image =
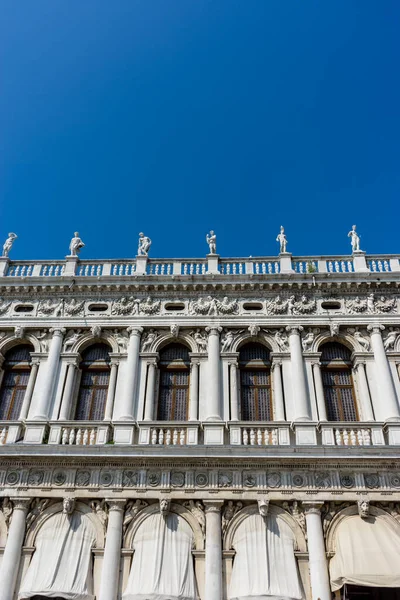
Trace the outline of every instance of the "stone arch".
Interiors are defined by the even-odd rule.
[[[239,352],[241,348],[245,345],[249,343],[256,343],[266,347],[270,352],[278,352],[279,350],[275,341],[271,335],[267,334],[263,337],[259,336],[251,336],[250,333],[244,333],[236,338],[232,346],[232,352]]]
[[[194,550],[204,550],[204,537],[199,523],[190,511],[180,504],[175,503],[171,503],[170,512],[177,514],[187,521],[193,532],[195,545]],[[136,518],[130,523],[124,536],[123,544],[123,548],[127,549],[131,549],[136,533],[147,517],[158,512],[159,512],[159,503],[157,502],[148,506],[141,510]]]
[[[160,335],[157,337],[149,351],[150,352],[158,352],[168,345],[172,343],[178,343],[188,347],[189,351],[194,353],[198,352],[197,345],[193,339],[190,335],[184,332],[179,333],[178,337],[173,337],[169,332]]]
[[[326,548],[327,552],[334,554],[336,550],[336,541],[339,528],[341,523],[347,518],[353,516],[358,515],[358,508],[357,504],[353,504],[338,512],[332,520],[327,532],[326,541]],[[370,505],[369,510],[369,515],[381,519],[382,519],[386,522],[396,535],[400,536],[400,524],[392,515],[378,507]]]
[[[275,517],[283,519],[290,528],[292,530],[295,542],[295,551],[307,552],[307,546],[304,533],[297,521],[286,511],[282,508],[276,505],[270,504],[268,508],[268,515],[274,515]],[[258,504],[251,504],[241,510],[233,517],[228,526],[224,536],[223,545],[224,550],[232,550],[234,537],[238,528],[248,516],[258,514]]]
[[[5,355],[7,351],[18,345],[26,345],[28,344],[33,346],[33,352],[41,352],[41,347],[40,342],[34,335],[29,333],[25,333],[23,338],[16,337],[13,333],[6,336],[0,340],[0,354]]]
[[[25,546],[34,547],[38,533],[45,522],[55,514],[62,512],[63,508],[63,502],[61,501],[46,508],[35,520],[27,532],[25,538]],[[97,548],[104,548],[105,535],[104,528],[96,515],[92,511],[88,505],[82,502],[76,502],[74,511],[80,512],[88,517],[94,529],[96,539],[95,546]]]
[[[348,334],[342,334],[332,337],[329,332],[323,332],[315,336],[310,352],[321,352],[320,347],[324,344],[330,342],[335,342],[343,345],[348,348],[352,352],[365,352],[365,349],[361,347],[357,341],[352,335]]]
[[[115,353],[119,353],[120,349],[116,340],[110,331],[103,331],[99,337],[95,337],[89,330],[88,332],[82,333],[81,337],[77,341],[71,348],[70,351],[72,353],[77,353],[81,354],[85,350],[92,345],[102,343],[110,346],[110,352]]]

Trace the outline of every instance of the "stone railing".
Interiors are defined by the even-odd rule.
[[[62,422],[58,421],[50,424],[50,431],[48,440],[48,444],[74,445],[78,446],[101,445],[105,444],[111,440],[111,428],[110,424],[106,422],[84,421],[79,422],[75,421]]]
[[[139,431],[138,442],[141,445],[183,446],[184,445],[197,445],[199,442],[199,425],[185,422],[160,422],[152,425],[146,424],[138,424]]]
[[[15,443],[19,441],[23,436],[24,428],[23,423],[16,421],[0,421],[0,445]]]
[[[380,273],[400,272],[399,256],[386,255],[376,256],[367,256],[362,252],[351,256],[305,257],[293,257],[289,254],[283,254],[278,257],[224,258],[217,256],[209,256],[205,259],[153,259],[143,256],[130,260],[79,260],[75,257],[67,257],[65,261],[10,261],[6,258],[0,259],[0,276],[17,278],[56,277],[102,278],[109,277],[176,277],[216,275],[234,277],[257,276],[275,277],[285,275],[297,275],[306,277],[325,274]]]
[[[289,424],[279,424],[271,422],[259,423],[247,423],[229,423],[229,437],[231,445],[258,446],[290,445],[291,441]]]
[[[383,445],[386,443],[383,429],[383,424],[360,424],[359,422],[352,423],[325,423],[320,425],[321,437],[321,445],[350,446],[360,446]]]

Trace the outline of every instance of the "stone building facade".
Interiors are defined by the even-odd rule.
[[[268,598],[352,599],[361,588],[367,598],[399,599],[400,562],[396,553],[400,548],[400,265],[398,256],[368,256],[358,250],[348,257],[293,257],[285,251],[276,258],[223,259],[214,254],[198,260],[155,260],[142,255],[131,261],[86,261],[72,255],[64,261],[16,262],[0,258],[0,351],[1,363],[0,414],[0,600],[54,598],[73,600],[260,600]]]

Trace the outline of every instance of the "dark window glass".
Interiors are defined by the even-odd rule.
[[[263,345],[254,343],[250,343],[242,347],[239,356],[240,369],[241,407],[241,419],[247,421],[269,421],[273,420],[272,409],[271,386],[271,380],[269,356],[269,350]]]
[[[79,390],[78,399],[75,415],[75,420],[90,420],[97,421],[104,419],[105,407],[108,390],[110,373],[109,364],[110,359],[109,356],[110,348],[104,344],[95,344],[87,349],[82,355],[81,367],[82,371]]]
[[[352,376],[351,351],[346,347],[338,343],[326,343],[321,348],[322,378],[324,390],[328,421],[357,421],[358,417],[356,407]]]
[[[32,346],[22,345],[13,348],[6,353],[3,365],[3,377],[0,392],[0,420],[18,420],[20,414],[30,375],[30,353],[34,350]]]
[[[189,399],[189,381],[190,377],[189,360],[189,352],[187,348],[181,344],[169,344],[160,354],[160,379],[158,401],[157,420],[174,421],[183,421],[187,420]]]

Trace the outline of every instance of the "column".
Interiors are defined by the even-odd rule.
[[[220,396],[221,383],[220,380],[220,327],[209,327],[205,329],[208,333],[208,375],[209,383],[206,410],[206,421],[221,421]]]
[[[119,584],[119,571],[121,554],[122,534],[125,500],[115,500],[106,500],[109,506],[108,520],[101,579],[99,595],[98,600],[116,600]]]
[[[19,417],[20,420],[26,420],[30,406],[37,377],[39,366],[39,360],[36,358],[32,360],[31,366],[31,370],[21,410]]]
[[[239,421],[239,402],[238,377],[238,366],[236,361],[234,362],[230,362],[230,403],[231,421]]]
[[[361,408],[362,410],[362,421],[371,421],[375,420],[367,379],[366,375],[365,362],[364,362],[356,358],[355,362],[355,366],[359,391]]]
[[[287,326],[286,330],[289,332],[289,342],[291,358],[292,386],[293,392],[295,421],[307,421],[311,420],[308,397],[308,392],[303,359],[300,334],[303,329],[303,326]]]
[[[67,373],[63,396],[61,405],[60,412],[59,420],[69,420],[71,417],[71,410],[72,398],[74,389],[76,372],[77,367],[76,360],[68,362]]]
[[[200,361],[197,359],[191,359],[191,382],[190,389],[189,408],[189,412],[188,421],[198,421],[199,390],[199,369]]]
[[[313,371],[315,388],[316,397],[319,419],[319,421],[328,421],[327,417],[325,397],[322,378],[321,371],[321,366],[319,362],[312,362]]]
[[[50,330],[53,334],[46,364],[46,374],[44,382],[34,414],[32,414],[32,420],[47,420],[49,415],[54,388],[60,357],[65,329],[54,328]]]
[[[320,509],[324,502],[302,502],[306,519],[309,556],[309,565],[312,593],[312,600],[331,600],[332,595],[329,578],[326,555]]]
[[[149,421],[153,420],[155,397],[156,370],[156,359],[151,359],[153,360],[148,360],[147,385],[146,389],[145,406],[145,410],[144,421]]]
[[[19,569],[22,548],[25,534],[26,518],[31,500],[30,498],[11,498],[13,505],[13,513],[1,566],[0,579],[1,583],[0,590],[0,600],[12,600],[14,596],[15,587]]]
[[[221,518],[221,508],[223,504],[223,500],[213,501],[208,501],[203,501],[205,507],[206,527],[205,558],[205,598],[208,600],[222,600],[222,541]]]
[[[384,325],[369,325],[368,329],[371,333],[371,343],[375,361],[376,369],[376,376],[378,384],[378,388],[382,407],[382,412],[386,421],[400,421],[400,413],[399,406],[389,364],[384,347],[381,332],[384,328]]]
[[[116,387],[119,361],[112,359],[110,369],[110,376],[107,396],[105,410],[104,420],[108,421],[112,420],[114,403]]]
[[[280,360],[274,359],[272,365],[273,384],[274,394],[274,401],[275,413],[273,416],[273,421],[285,421],[285,412],[283,391],[282,378],[282,363]]]
[[[129,327],[127,331],[130,335],[127,354],[127,358],[125,378],[125,389],[120,403],[118,420],[134,420],[134,406],[138,375],[140,346],[141,334],[143,330],[141,327],[137,328]]]

